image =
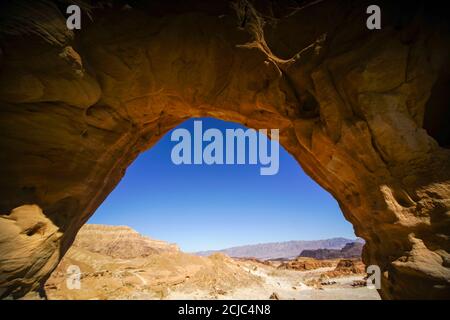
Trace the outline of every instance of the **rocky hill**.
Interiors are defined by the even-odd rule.
[[[347,243],[359,242],[363,241],[359,239],[354,240],[343,238],[330,238],[332,239],[318,240],[314,240],[310,241],[306,240],[281,242],[257,244],[255,245],[247,245],[218,250],[196,252],[195,255],[207,256],[217,252],[223,253],[231,257],[241,258],[242,257],[251,257],[264,260],[279,259],[291,259],[296,257],[305,250],[330,249],[341,250]]]
[[[325,259],[349,258],[357,258],[361,257],[362,251],[364,244],[360,242],[351,242],[346,244],[341,250],[335,249],[322,249],[324,248],[313,250],[304,250],[300,253],[299,257],[306,257],[318,259],[322,260]]]
[[[45,284],[45,291],[47,299],[135,299],[139,300],[148,299],[266,299],[275,296],[279,299],[325,299],[362,298],[379,299],[376,291],[363,288],[355,289],[351,286],[355,279],[363,284],[364,268],[357,268],[359,261],[318,260],[311,258],[297,258],[292,261],[262,261],[255,259],[234,259],[218,252],[207,257],[196,256],[181,252],[175,245],[143,236],[129,227],[96,225],[88,225],[83,227],[76,237],[75,245],[70,248]]]
[[[121,226],[85,225],[77,235],[74,245],[69,249],[46,283],[45,288],[46,296],[50,299],[157,299],[167,298],[171,294],[178,294],[192,298],[199,292],[211,299],[241,287],[250,286],[259,286],[261,282],[260,277],[251,274],[241,266],[246,262],[236,262],[232,259],[222,254],[215,254],[208,257],[203,257],[191,255],[181,252],[176,245],[142,236],[136,231],[128,227]],[[80,269],[80,287],[75,290],[66,286],[73,266]]]
[[[82,227],[76,237],[73,247],[80,248],[93,252],[103,254],[115,258],[127,259],[134,258],[143,257],[164,252],[179,252],[178,246],[164,241],[152,239],[142,235],[128,226],[113,226],[105,225],[87,224]]]

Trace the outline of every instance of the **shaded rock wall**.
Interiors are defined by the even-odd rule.
[[[143,151],[149,148],[166,132],[189,117],[208,116],[241,123],[253,128],[280,128],[280,141],[309,175],[336,198],[345,216],[354,226],[356,234],[366,240],[363,256],[365,265],[378,264],[382,271],[382,288],[379,292],[383,298],[449,298],[450,150],[443,148],[423,129],[427,103],[449,56],[449,28],[439,15],[440,9],[429,5],[403,6],[401,2],[383,2],[383,30],[370,31],[365,28],[365,10],[369,2],[328,0],[319,2],[221,1],[186,1],[182,4],[130,1],[127,6],[107,6],[90,9],[91,20],[85,15],[82,30],[72,33],[60,27],[65,21],[60,7],[49,2],[29,1],[24,3],[46,14],[20,19],[28,10],[11,5],[1,12],[18,9],[18,14],[3,19],[0,59],[0,192],[0,253],[0,274],[0,296],[17,298],[39,289],[72,243],[77,232],[120,180],[129,164]],[[44,233],[28,233],[29,228],[40,230],[41,222],[47,226]],[[17,253],[21,259],[11,258]]]

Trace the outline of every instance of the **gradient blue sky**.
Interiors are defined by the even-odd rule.
[[[260,176],[259,165],[174,165],[171,160],[171,151],[176,142],[170,141],[170,131],[152,148],[141,154],[128,169],[122,180],[90,219],[89,223],[117,225],[127,225],[150,237],[176,243],[186,252],[215,249],[248,244],[294,240],[310,240],[337,237],[355,238],[353,227],[344,218],[334,198],[306,175],[293,157],[280,146],[280,165],[278,174],[271,176]],[[228,128],[246,128],[238,124],[209,118],[202,118],[203,130],[210,128],[218,128],[223,132]],[[193,118],[179,125],[193,133]]]

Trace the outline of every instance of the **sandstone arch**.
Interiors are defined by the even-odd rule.
[[[354,226],[357,235],[365,239],[364,262],[382,267],[382,298],[450,298],[449,240],[450,220],[450,150],[442,147],[423,129],[423,118],[430,95],[440,95],[434,82],[445,71],[449,54],[449,28],[437,14],[441,9],[423,5],[406,9],[399,4],[383,3],[383,29],[375,32],[365,29],[364,1],[329,1],[237,2],[232,7],[228,1],[184,1],[178,5],[129,1],[127,5],[89,9],[93,21],[84,16],[82,30],[74,34],[66,30],[61,8],[65,2],[29,1],[0,10],[15,13],[2,20],[0,64],[0,191],[0,296],[17,298],[38,290],[72,242],[77,231],[119,181],[128,166],[138,154],[156,142],[162,134],[188,117],[209,116],[240,122],[250,127],[280,128],[281,143],[298,161],[306,172],[337,199],[345,216]]]

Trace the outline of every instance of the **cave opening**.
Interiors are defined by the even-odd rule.
[[[192,161],[187,164],[174,164],[172,154],[179,141],[171,141],[172,133],[180,127],[192,133],[193,149],[197,122],[202,121],[203,130],[214,129],[224,132],[233,129],[248,129],[241,124],[219,120],[214,118],[193,118],[184,122],[164,135],[153,147],[139,155],[137,159],[128,167],[124,177],[97,210],[88,222],[100,223],[109,221],[117,225],[129,223],[138,230],[149,235],[179,243],[188,252],[217,249],[253,243],[284,241],[298,239],[311,240],[338,237],[355,238],[353,227],[344,217],[336,200],[304,172],[298,163],[283,147],[279,145],[279,171],[272,175],[261,175],[261,163],[251,161],[248,148],[251,141],[246,136],[244,158],[239,161],[242,155],[236,142],[234,157],[235,161],[230,164],[201,162],[195,163],[193,154]],[[164,221],[153,222],[147,218],[157,216],[162,214]],[[208,235],[207,229],[212,229],[210,244],[206,243]],[[221,219],[207,221],[210,214]],[[270,223],[263,223],[258,217],[270,219]],[[181,219],[181,223],[174,226],[174,219]],[[219,236],[219,227],[224,227],[224,233]],[[271,142],[265,144],[270,154]],[[198,240],[190,242],[190,238],[199,236]],[[203,141],[205,152],[208,142]],[[182,238],[176,233],[186,233]],[[224,149],[223,159],[228,157]],[[228,219],[230,226],[224,226]],[[125,212],[130,209],[137,212]],[[204,230],[206,237],[201,234]],[[233,236],[226,235],[233,232]]]
[[[193,298],[186,290],[197,290],[202,298],[244,297],[247,289],[265,282],[288,281],[290,288],[279,288],[284,297],[315,298],[318,286],[340,287],[337,294],[327,291],[318,298],[356,298],[361,295],[371,299],[379,299],[375,289],[349,290],[355,281],[363,282],[364,266],[360,260],[363,241],[355,236],[352,225],[346,221],[335,199],[304,173],[297,161],[280,145],[279,172],[274,175],[261,175],[258,165],[247,160],[251,157],[248,151],[237,165],[193,164],[175,164],[170,156],[177,141],[172,140],[175,130],[182,129],[192,133],[192,143],[195,139],[194,133],[200,120],[205,130],[247,130],[243,125],[211,118],[191,118],[165,134],[154,146],[140,155],[128,168],[125,176],[80,231],[74,243],[46,284],[47,295],[51,298],[112,298],[108,294],[121,298]],[[78,270],[83,276],[84,287],[74,293],[55,275],[62,274]],[[339,279],[327,282],[321,280],[326,272],[332,277],[339,273],[338,268],[346,269]],[[252,298],[268,298],[267,288],[252,293]],[[304,276],[309,269],[321,271],[314,276]],[[267,149],[276,142],[265,137]],[[171,286],[173,279],[183,278],[179,285]],[[162,284],[161,290],[154,286],[155,278]],[[240,157],[236,143],[234,156],[236,160]],[[119,282],[132,290],[119,289]],[[97,289],[102,286],[107,289],[101,295]],[[349,252],[347,257],[338,255],[345,250]],[[252,138],[248,138],[244,141],[249,146]],[[358,268],[356,273],[347,270]],[[256,277],[268,277],[259,281]],[[313,291],[301,290],[309,287]]]

